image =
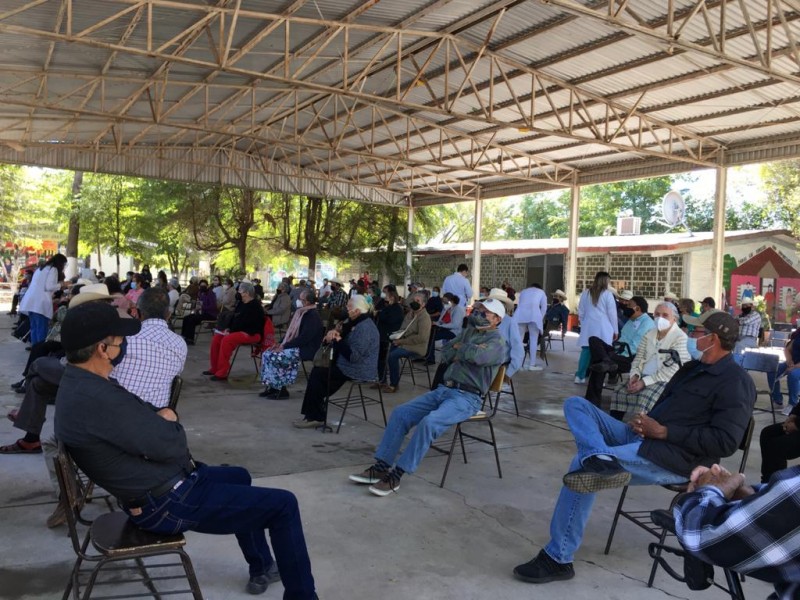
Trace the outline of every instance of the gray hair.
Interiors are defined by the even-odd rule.
[[[255,297],[255,292],[254,285],[250,282],[241,282],[238,289],[239,293],[247,293],[250,297]]]
[[[369,304],[364,296],[356,294],[350,298],[350,302],[353,309],[358,310],[363,314],[368,314],[370,310]]]
[[[662,307],[666,307],[672,314],[676,322],[679,321],[680,317],[678,309],[672,302],[667,301],[663,301],[657,304],[656,309],[658,309]]]

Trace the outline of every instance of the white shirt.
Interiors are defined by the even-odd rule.
[[[30,284],[22,298],[19,305],[19,312],[23,314],[36,313],[44,316],[50,320],[53,316],[53,292],[57,291],[60,287],[58,279],[58,271],[55,267],[49,266],[35,271]]]
[[[514,321],[518,324],[534,323],[541,329],[543,325],[544,317],[547,310],[547,297],[544,291],[535,287],[529,287],[518,293],[518,305],[514,312],[513,317]]]
[[[177,290],[173,288],[168,292],[170,308],[170,313],[173,313],[174,311],[180,296]]]
[[[123,387],[143,400],[159,408],[166,407],[169,402],[172,382],[175,376],[182,372],[187,355],[187,347],[183,338],[170,330],[165,320],[153,318],[142,321],[140,333],[127,337],[127,352],[122,362],[114,368],[111,377],[117,380]]]
[[[442,296],[446,293],[451,293],[459,298],[459,304],[465,308],[468,306],[474,294],[467,277],[462,276],[458,271],[446,277],[441,287]]]

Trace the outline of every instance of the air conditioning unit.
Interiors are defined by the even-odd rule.
[[[626,216],[617,218],[617,235],[640,235],[641,217]]]

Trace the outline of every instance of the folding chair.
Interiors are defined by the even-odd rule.
[[[659,545],[663,544],[669,532],[651,520],[651,510],[633,511],[623,510],[623,506],[629,487],[625,486],[622,491],[612,523],[604,553],[609,554],[619,517],[623,517],[659,539]],[[752,416],[738,448],[742,453],[737,472],[743,473],[747,463],[752,436],[755,424],[755,420]],[[675,493],[669,506],[671,512],[679,495],[687,490],[688,482],[683,483],[663,485],[664,489]],[[648,581],[648,588],[652,586],[659,563],[655,556]]]
[[[415,377],[415,373],[425,373],[428,381],[428,388],[431,388],[431,381],[430,366],[427,361],[427,356],[429,356],[432,348],[435,343],[435,333],[437,326],[433,324],[426,349],[425,356],[422,357],[422,362],[414,363],[420,359],[407,356],[401,358],[400,378],[405,373],[407,367],[412,379],[412,385],[416,385]]]
[[[353,380],[346,383],[345,385],[349,384],[349,389],[346,396],[326,400],[327,406],[334,406],[343,410],[336,430],[337,435],[340,432],[341,426],[352,399],[354,403],[358,400],[360,400],[365,421],[369,421],[366,409],[367,405],[376,404],[380,405],[384,424],[384,428],[387,423],[386,415],[382,395],[382,390],[380,384],[377,387],[378,398],[365,395],[363,390],[363,386],[378,383],[377,381]],[[324,433],[326,429],[331,429],[327,424],[327,415],[325,423],[321,428]],[[353,397],[353,391],[356,386],[358,387],[358,398]]]
[[[275,331],[270,318],[266,318],[264,327],[260,341],[250,345],[250,356],[252,358],[257,378],[261,371],[260,362],[261,356],[264,351],[275,344]],[[231,356],[228,374],[232,371],[233,365],[238,355],[239,349],[248,344],[241,344],[235,348]]]
[[[546,321],[544,325],[544,336],[546,344],[546,350],[550,350],[552,347],[552,343],[554,339],[561,342],[562,346],[562,351],[565,351],[565,346],[564,333],[562,330],[560,321]]]
[[[765,390],[758,390],[757,395],[767,394],[768,398],[769,409],[754,407],[754,411],[769,412],[772,414],[773,425],[776,422],[775,410],[772,401],[772,392],[775,386],[780,386],[780,380],[776,377],[780,362],[780,358],[775,354],[765,352],[753,351],[743,352],[741,366],[749,372],[761,372],[768,376],[771,374],[774,376],[774,383],[773,388]]]
[[[783,348],[789,340],[791,333],[786,331],[782,331],[776,329],[771,332],[770,339],[770,347],[776,347]]]
[[[180,294],[175,310],[171,316],[170,323],[172,330],[176,329],[183,320],[185,316],[192,313],[196,305],[195,303],[188,294]]]
[[[519,413],[513,378],[509,378],[508,380],[510,391],[503,389],[502,383],[500,390],[497,394],[497,400],[499,400],[500,396],[504,394],[510,395],[514,403],[515,413],[517,417],[519,417]],[[488,401],[490,410],[494,410],[493,404],[490,396],[486,396]]]
[[[449,450],[445,450],[441,445],[432,445],[431,448],[448,456],[440,484],[440,488],[443,487],[455,448],[456,440],[460,442],[463,459],[466,465],[468,461],[465,449],[464,438],[487,444],[493,448],[498,472],[498,477],[502,479],[502,473],[496,439],[492,420],[496,413],[505,373],[506,365],[502,365],[499,369],[489,389],[483,397],[483,406],[477,413],[468,419],[456,424]],[[484,423],[488,425],[490,435],[489,439],[462,431],[465,424]],[[487,413],[483,409],[491,394],[495,393],[494,407]]]
[[[117,591],[126,584],[139,582],[147,588],[147,592],[123,593],[105,598],[126,598],[148,596],[160,598],[164,595],[191,594],[195,600],[202,600],[203,596],[196,578],[191,560],[183,549],[186,543],[184,535],[165,535],[148,532],[135,527],[124,512],[111,512],[100,515],[92,521],[88,521],[81,516],[80,509],[82,495],[76,467],[63,445],[59,443],[59,451],[55,459],[56,470],[61,496],[67,501],[68,507],[66,512],[69,535],[77,558],[61,600],[66,600],[70,597],[88,599],[96,585],[110,585]],[[156,583],[184,578],[189,586],[188,590],[156,589]],[[161,562],[145,564],[145,560],[169,556],[177,557],[179,562]],[[79,523],[88,526],[85,536],[81,542],[78,530]],[[139,577],[132,577],[124,572],[133,570]],[[151,575],[147,569],[158,569],[158,575]],[[100,579],[101,571],[110,574],[107,578]],[[97,553],[89,553],[89,543]],[[169,574],[179,568],[183,573]],[[86,563],[93,568],[80,568]]]

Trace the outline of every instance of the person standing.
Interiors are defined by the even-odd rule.
[[[543,331],[544,316],[547,311],[547,296],[538,283],[533,283],[520,292],[518,304],[512,318],[519,328],[520,335],[523,339],[527,330],[529,336],[530,360],[527,370],[532,371],[539,371],[544,368],[536,365],[536,349],[538,345],[539,336]]]
[[[752,297],[743,297],[741,304],[741,312],[738,318],[739,326],[739,335],[734,352],[737,354],[743,354],[746,348],[756,348],[758,345],[758,337],[762,321],[760,313],[753,310],[753,302]]]
[[[582,292],[579,302],[578,311],[581,329],[578,341],[581,351],[578,367],[575,376],[575,384],[586,384],[587,371],[591,360],[588,339],[594,336],[610,346],[617,337],[618,327],[616,304],[613,293],[609,289],[610,276],[607,272],[601,271],[596,274],[592,285]]]
[[[62,288],[63,272],[68,259],[61,253],[54,255],[45,263],[36,270],[30,284],[19,305],[19,312],[28,316],[30,323],[30,344],[34,345],[44,341],[47,335],[48,325],[53,316],[53,293]]]
[[[466,264],[462,263],[457,268],[456,272],[446,277],[441,288],[443,294],[450,293],[456,295],[459,299],[459,303],[465,308],[468,306],[474,294],[473,290],[468,279],[469,270]]]

